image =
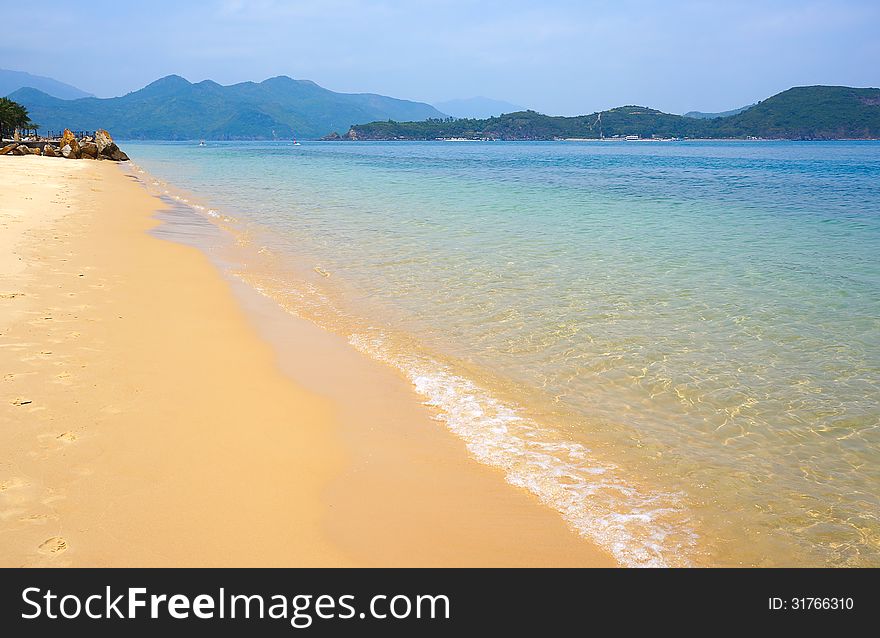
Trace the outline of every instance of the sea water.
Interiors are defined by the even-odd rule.
[[[202,203],[195,208],[232,230],[242,250],[236,274],[289,310],[346,336],[353,347],[399,370],[476,459],[502,470],[510,483],[529,490],[581,534],[604,547],[625,565],[880,565],[880,142],[794,142],[302,143],[129,143],[124,147],[161,191],[185,190]]]

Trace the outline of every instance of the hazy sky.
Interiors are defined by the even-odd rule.
[[[225,84],[285,74],[344,92],[372,92],[428,102],[479,95],[505,100],[547,113],[572,115],[625,104],[647,105],[670,112],[726,110],[748,104],[795,85],[818,84],[880,86],[880,1],[633,1],[404,0],[327,0],[319,1],[233,0],[121,2],[80,0],[76,2],[29,0],[15,19],[35,25],[33,34],[0,38],[0,67],[51,76],[103,97],[123,94],[173,72],[193,81],[209,78]]]

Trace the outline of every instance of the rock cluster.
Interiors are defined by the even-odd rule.
[[[359,139],[356,131],[353,126],[345,135],[341,135],[337,132],[333,132],[321,138],[320,137],[321,141],[348,141],[350,140],[355,141]]]
[[[88,136],[78,139],[69,129],[65,129],[57,144],[48,140],[37,142],[34,147],[17,141],[0,148],[0,155],[25,155],[29,154],[44,155],[50,157],[63,157],[69,159],[87,159],[121,161],[128,161],[128,157],[115,143],[108,131],[100,129],[96,132],[94,138]]]
[[[41,154],[41,148],[31,148],[25,144],[18,142],[14,142],[1,148],[0,149],[0,155],[18,155]]]
[[[71,159],[81,159],[81,152],[79,144],[74,135],[69,129],[65,129],[60,140],[59,145],[61,150],[61,154],[66,158]]]

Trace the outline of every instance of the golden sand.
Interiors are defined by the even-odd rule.
[[[280,311],[272,302],[224,279],[201,251],[148,235],[161,205],[113,163],[0,156],[3,189],[0,228],[0,566],[86,566],[613,565],[612,558],[577,535],[531,495],[504,482],[501,473],[472,461],[462,444],[433,419],[403,378],[354,351],[338,337]]]

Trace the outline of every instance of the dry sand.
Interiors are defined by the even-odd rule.
[[[463,444],[436,423],[402,377],[355,352],[338,337],[286,314],[242,285],[226,281],[200,250],[150,236],[160,204],[113,163],[2,156],[0,160],[0,377],[0,566],[99,566],[614,565],[612,558],[577,535],[529,493],[506,484],[501,473],[469,459]]]

